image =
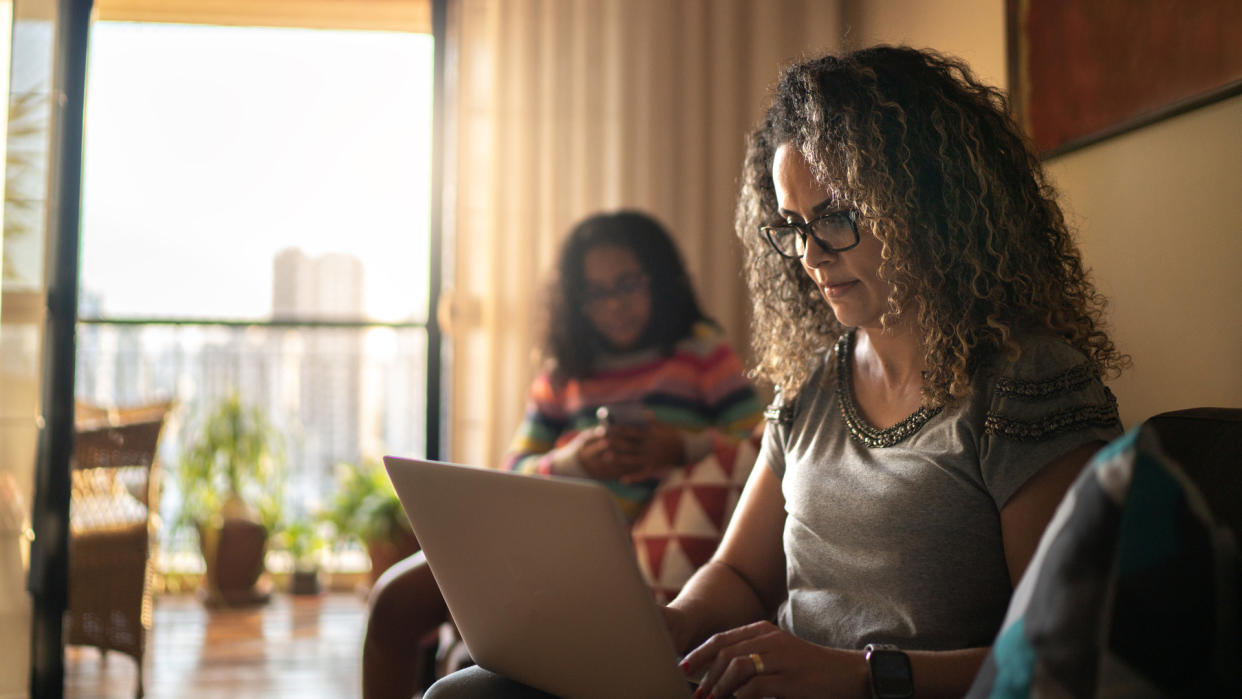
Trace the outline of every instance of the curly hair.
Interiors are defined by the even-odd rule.
[[[589,250],[609,245],[631,251],[648,277],[652,303],[649,323],[638,343],[638,348],[657,347],[666,355],[672,353],[677,342],[690,336],[697,321],[710,321],[701,310],[679,251],[665,228],[651,216],[635,211],[594,214],[576,224],[562,244],[557,258],[555,275],[545,291],[546,307],[543,348],[544,357],[552,362],[556,379],[584,378],[593,371],[597,356],[608,348],[607,340],[598,332],[585,313],[581,301],[586,295],[587,285],[584,275],[584,259]]]
[[[815,362],[843,331],[798,261],[781,257],[762,240],[758,226],[778,222],[772,168],[774,153],[783,143],[798,149],[819,181],[831,184],[860,214],[860,228],[875,235],[882,244],[879,277],[893,286],[881,323],[889,328],[901,317],[917,329],[926,362],[922,392],[924,405],[931,407],[967,394],[975,371],[998,352],[1017,353],[1016,331],[1043,331],[1059,336],[1086,356],[1100,375],[1116,375],[1128,362],[1105,333],[1102,319],[1106,301],[1090,282],[1053,190],[1046,180],[1038,158],[1009,115],[1007,100],[999,90],[979,82],[963,62],[933,51],[891,46],[877,46],[838,56],[828,55],[798,63],[784,70],[764,119],[748,138],[735,224],[745,250],[747,279],[754,305],[752,342],[759,363],[755,373],[792,395],[806,382]]]

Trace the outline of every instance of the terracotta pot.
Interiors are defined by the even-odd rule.
[[[403,528],[398,528],[396,538],[368,540],[366,547],[371,563],[371,569],[369,575],[372,586],[383,572],[397,562],[412,555],[418,551],[420,547],[416,537],[413,533]]]
[[[205,587],[199,594],[209,606],[237,607],[263,604],[270,600],[271,585],[264,575],[268,532],[262,524],[245,519],[225,519],[218,529],[202,525],[198,527],[201,551],[206,565]]]

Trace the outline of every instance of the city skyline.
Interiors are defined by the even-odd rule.
[[[176,489],[176,467],[187,432],[211,403],[236,389],[248,404],[262,408],[285,439],[287,470],[284,497],[287,517],[307,515],[326,505],[335,489],[337,464],[376,461],[385,453],[425,456],[426,336],[422,328],[338,328],[179,326],[120,326],[85,324],[78,329],[77,399],[101,405],[134,405],[173,399],[175,409],[161,437],[160,459],[169,473],[161,508],[165,521],[173,522],[181,498]],[[365,266],[355,256],[338,253],[313,256],[289,247],[271,259],[273,285],[269,297],[270,315],[304,318],[331,317],[358,312],[364,302]],[[171,551],[188,544],[167,528],[161,533]]]

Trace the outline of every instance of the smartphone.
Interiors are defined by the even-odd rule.
[[[618,426],[625,425],[646,426],[650,421],[650,414],[648,410],[641,402],[627,402],[600,406],[596,412],[597,417],[601,423],[607,426]]]

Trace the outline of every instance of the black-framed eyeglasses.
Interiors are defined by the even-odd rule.
[[[603,307],[611,300],[615,298],[624,299],[641,292],[649,291],[650,278],[645,274],[623,276],[611,287],[588,286],[583,296],[582,303],[583,308],[588,310],[599,309]]]
[[[813,238],[824,252],[832,253],[847,251],[860,243],[857,227],[858,212],[854,208],[825,213],[804,223],[795,221],[783,224],[760,226],[759,230],[774,249],[785,258],[800,259],[806,255],[808,235]]]

